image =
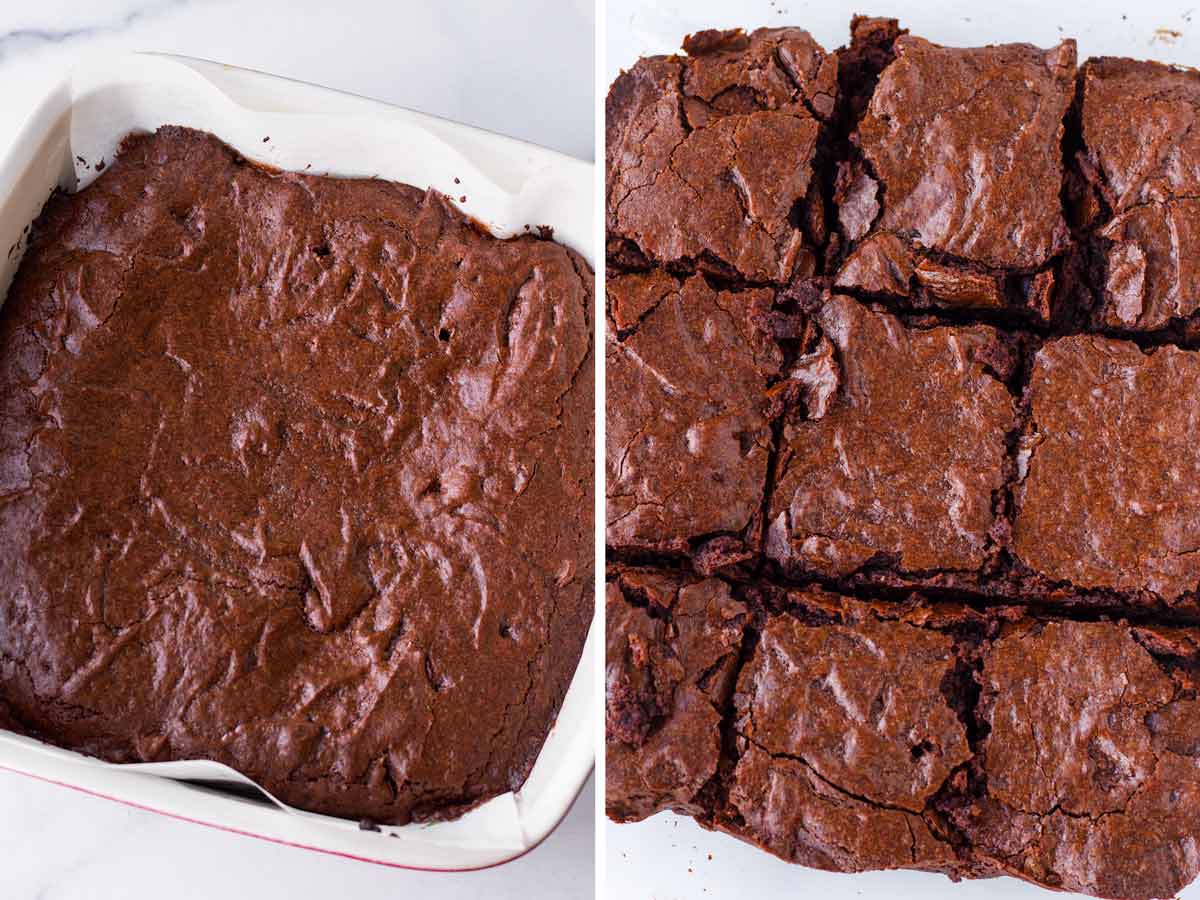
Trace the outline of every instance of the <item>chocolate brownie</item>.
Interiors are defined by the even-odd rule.
[[[1200,666],[1200,629],[1147,629],[1105,622],[1037,621],[1011,624],[983,649],[979,679],[982,689],[976,716],[983,733],[972,773],[982,792],[950,810],[950,821],[969,835],[977,853],[1012,874],[1064,890],[1109,897],[1170,897],[1200,873],[1200,783],[1196,776],[1200,761]]]
[[[785,611],[767,618],[752,655],[740,672],[734,704],[735,742],[724,802],[713,806],[700,820],[758,845],[790,861],[834,871],[905,867],[971,874],[970,861],[959,858],[941,822],[927,814],[946,782],[972,758],[967,726],[955,704],[963,660],[953,629],[976,617],[967,610],[952,610],[943,624],[928,608],[879,608],[820,591],[791,592],[782,599]]]
[[[718,533],[746,536],[759,513],[771,444],[769,383],[782,366],[782,350],[754,323],[754,314],[772,306],[772,292],[764,289],[733,293],[715,290],[699,275],[681,281],[660,269],[646,274],[632,273],[609,279],[606,288],[612,318],[606,349],[607,393],[607,531],[609,543],[616,547],[687,552],[691,539]]]
[[[531,237],[499,241],[452,207],[440,194],[400,184],[269,171],[248,162],[208,133],[168,127],[126,139],[117,157],[92,186],[47,202],[0,317],[0,703],[5,721],[26,734],[117,763],[203,758],[234,766],[287,803],[314,811],[387,824],[453,816],[524,782],[554,719],[579,657],[591,610],[592,277],[584,261],[564,247]]]
[[[1200,109],[1200,73],[1147,61],[1107,58],[1088,61],[1081,75],[1081,171],[1092,192],[1079,214],[1094,240],[1103,273],[1097,273],[1095,320],[1099,326],[1140,331],[1156,329],[1195,314],[1200,305],[1200,268],[1187,250],[1200,236],[1200,171],[1196,163],[1200,149],[1200,136],[1193,133]]]
[[[690,37],[683,46],[690,56],[645,58],[615,81],[606,104],[607,181],[607,223],[610,244],[629,241],[657,264],[703,262],[751,281],[786,281],[794,274],[809,274],[815,269],[815,246],[823,237],[819,187],[812,172],[824,120],[833,113],[837,86],[836,59],[824,53],[806,31],[791,29],[761,29],[748,36],[740,32],[706,32]],[[803,201],[808,197],[816,206],[810,217]]]
[[[1200,92],[1196,72],[1126,59],[1076,61],[1074,43],[946,48],[907,33],[894,20],[854,18],[849,45],[828,54],[798,31],[704,32],[684,41],[686,55],[642,60],[614,83],[608,101],[609,427],[609,815],[624,822],[668,807],[797,863],[841,872],[910,867],[971,879],[1010,874],[1052,888],[1115,898],[1168,897],[1200,873],[1200,545],[1200,425],[1189,398],[1200,392],[1200,276],[1194,273],[1200,150],[1192,133]],[[684,673],[674,654],[693,625],[671,613],[682,585],[707,585],[740,611],[723,619],[721,644],[706,656],[722,690]],[[762,219],[771,206],[740,160],[757,152],[793,163],[787,224]],[[788,151],[775,133],[749,134],[745,121],[809,116],[815,142]],[[719,126],[739,134],[726,148],[691,152]]]
[[[630,570],[607,584],[606,735],[606,812],[616,821],[637,821],[666,808],[695,815],[703,811],[700,794],[716,773],[721,749],[720,723],[722,710],[732,692],[747,613],[745,606],[731,596],[728,585],[716,579],[683,578],[660,572]]]
[[[1046,51],[1022,43],[970,49],[944,48],[873,20],[856,20],[849,56],[857,60],[871,47],[885,55],[872,63],[882,69],[858,120],[837,175],[836,212],[848,249],[834,277],[837,287],[881,296],[905,306],[1009,311],[1037,321],[1051,318],[1055,282],[1051,262],[1068,248],[1068,230],[1059,199],[1064,173],[1061,149],[1065,114],[1074,94],[1075,48],[1072,40]]]
[[[893,42],[894,60],[883,70],[855,139],[876,179],[881,200],[879,229],[908,236],[915,246],[996,269],[1035,269],[1064,247],[1068,234],[1059,199],[1062,180],[1061,142],[1064,116],[1074,94],[1075,46],[1070,40],[1046,51],[1021,43],[972,49],[941,47],[906,33]]]
[[[1191,600],[1200,581],[1200,457],[1196,447],[1200,416],[1192,397],[1200,393],[1200,353],[1167,346],[1143,350],[1134,343],[1092,335],[1077,335],[1049,341],[1037,353],[1027,391],[1030,419],[1020,442],[1014,497],[1012,552],[1019,563],[1048,583],[1065,583],[1076,589],[1116,592],[1135,605],[1169,605]]]
[[[836,578],[882,562],[896,574],[916,574],[933,570],[980,571],[989,560],[991,533],[997,522],[992,497],[1004,487],[1005,437],[1016,424],[1015,401],[994,367],[1008,356],[1001,336],[988,326],[908,327],[888,313],[874,310],[849,298],[837,295],[827,298],[812,318],[823,333],[824,352],[838,375],[828,405],[784,426],[768,515],[767,553],[791,576],[821,575]]]

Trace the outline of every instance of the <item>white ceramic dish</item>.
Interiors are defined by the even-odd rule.
[[[10,248],[0,260],[0,296],[6,291],[21,257],[28,226],[55,187],[73,190],[90,182],[126,134],[170,123],[210,130],[249,158],[282,168],[345,176],[372,176],[435,188],[453,196],[460,207],[503,237],[543,224],[594,264],[592,165],[532,145],[426,115],[294,81],[195,59],[139,54],[114,58],[76,72],[33,112],[0,162],[0,247]],[[600,629],[595,622],[556,723],[522,789],[496,798],[455,821],[362,832],[354,822],[294,810],[264,795],[241,797],[191,783],[196,780],[245,789],[250,782],[229,768],[207,762],[111,765],[0,730],[0,767],[168,815],[277,842],[394,866],[435,870],[465,870],[496,865],[518,857],[542,841],[566,814],[593,766],[594,644]]]
[[[1077,38],[1080,61],[1090,56],[1118,55],[1200,66],[1200,16],[1193,0],[1096,0],[1049,3],[1039,0],[1014,0],[1001,4],[980,0],[869,0],[819,3],[778,0],[687,0],[607,0],[605,72],[609,83],[640,56],[676,52],[684,35],[707,28],[799,26],[808,30],[829,51],[847,42],[852,14],[896,17],[912,32],[946,45],[968,46],[1017,40],[1049,47],[1066,37]],[[707,900],[724,897],[793,896],[834,900],[1047,900],[1077,895],[1055,894],[1011,877],[953,883],[942,875],[905,871],[836,874],[790,865],[729,836],[705,831],[688,818],[664,812],[636,825],[605,824],[608,897],[653,897],[657,900]],[[1180,893],[1175,900],[1200,900],[1199,879]]]

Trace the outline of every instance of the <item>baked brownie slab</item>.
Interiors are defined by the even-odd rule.
[[[735,116],[783,114],[798,95],[776,78],[786,57],[764,34],[706,33],[688,40],[689,57],[645,60],[615,84],[609,99],[609,261],[618,271],[608,309],[617,344],[642,334],[688,275],[758,329],[704,327],[734,390],[713,394],[714,376],[698,365],[694,383],[715,402],[697,403],[671,347],[696,347],[697,323],[655,347],[680,380],[653,379],[618,359],[607,415],[623,437],[610,456],[624,466],[635,420],[665,442],[642,453],[648,530],[632,538],[609,527],[615,560],[659,567],[636,573],[641,583],[708,584],[739,606],[721,634],[729,653],[709,653],[722,689],[691,707],[678,687],[642,705],[660,724],[632,740],[609,718],[609,814],[622,821],[670,807],[793,862],[836,871],[913,867],[969,878],[1010,874],[1050,888],[1116,898],[1169,897],[1200,872],[1200,581],[1197,425],[1192,411],[1200,317],[1193,296],[1196,73],[1128,60],[1092,60],[1076,71],[1074,43],[948,49],[906,34],[894,20],[854,18],[851,42],[819,65],[838,77],[831,111],[802,102],[817,124],[815,150],[790,157],[809,180],[787,214],[802,248],[775,275],[759,251],[762,226],[744,213],[741,238],[722,246],[676,214],[677,202],[714,224],[720,179],[699,194],[638,168],[662,149]],[[619,568],[609,658],[626,660],[627,682],[686,685],[667,648],[684,633],[667,609]],[[673,409],[753,411],[765,457],[664,455]],[[613,172],[643,173],[667,192],[638,224],[622,220],[626,183]],[[655,665],[634,670],[627,647],[658,647]],[[763,347],[776,351],[752,380],[741,376]],[[766,135],[756,145],[779,156],[786,149]],[[726,163],[714,150],[706,177]]]
[[[1102,264],[1094,286],[1097,296],[1096,323],[1104,327],[1129,330],[1152,330],[1193,315],[1200,306],[1200,267],[1190,249],[1200,237],[1200,136],[1194,132],[1200,108],[1200,73],[1154,62],[1107,58],[1088,61],[1081,74],[1082,171],[1095,194],[1081,214],[1097,236],[1097,253]]]
[[[591,276],[582,260],[561,246],[529,237],[503,242],[483,232],[437,194],[398,184],[271,172],[247,163],[209,134],[168,127],[127,140],[117,158],[89,188],[48,201],[0,316],[0,693],[7,723],[45,740],[120,763],[206,757],[235,767],[288,803],[311,810],[390,823],[453,815],[524,782],[565,693],[591,616]]]
[[[1171,605],[1193,597],[1200,582],[1200,554],[1197,550],[1200,527],[1200,412],[1194,399],[1200,392],[1200,354],[1166,346],[1144,351],[1131,342],[1081,335],[1050,341],[1037,352],[1027,393],[1031,419],[1020,444],[1014,496],[1012,552],[1020,564],[1064,593],[1063,583],[1075,589],[1115,592],[1131,605]]]
[[[804,418],[789,420],[784,429],[776,481],[771,490],[766,551],[791,577],[852,575],[867,565],[904,576],[950,571],[975,574],[988,562],[990,534],[996,522],[992,496],[1005,485],[1005,440],[1016,422],[1015,401],[1001,378],[1013,359],[1003,337],[987,326],[917,328],[847,297],[836,295],[827,298],[812,317],[823,333],[829,359],[837,361],[837,387],[820,416],[810,409]]]
[[[817,207],[809,221],[793,212],[808,196],[820,194],[812,172],[823,119],[833,112],[837,81],[835,58],[826,55],[807,33],[798,29],[761,29],[748,36],[740,32],[704,32],[684,42],[688,57],[656,57],[641,60],[613,84],[606,104],[607,182],[607,227],[610,240],[627,240],[654,263],[694,265],[701,260],[749,281],[786,281],[794,274],[811,274],[816,266],[815,245],[824,226]]]

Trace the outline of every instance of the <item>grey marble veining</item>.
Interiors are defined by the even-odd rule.
[[[149,18],[169,13],[189,4],[190,0],[162,0],[162,2],[150,3],[125,11],[119,10],[104,21],[85,24],[72,24],[66,21],[60,26],[50,25],[43,27],[18,27],[0,33],[0,64],[21,53],[26,53],[47,45],[60,45],[67,42],[85,40],[103,35],[117,34]]]

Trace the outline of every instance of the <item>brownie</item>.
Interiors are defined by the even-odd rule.
[[[1092,191],[1088,204],[1079,213],[1094,240],[1101,270],[1095,278],[1095,320],[1100,326],[1135,331],[1153,330],[1194,315],[1200,306],[1200,268],[1186,249],[1200,239],[1200,174],[1195,161],[1200,150],[1200,137],[1192,134],[1200,108],[1200,73],[1154,62],[1107,58],[1087,61],[1081,75],[1081,171]]]
[[[878,183],[880,201],[879,229],[907,236],[917,246],[995,269],[1035,269],[1066,245],[1067,228],[1059,200],[1063,171],[1060,147],[1064,115],[1074,95],[1075,49],[1073,40],[1046,51],[1021,43],[970,49],[945,48],[906,33],[894,40],[894,60],[883,70],[855,138]]]
[[[1075,49],[1071,40],[1047,51],[1019,43],[970,49],[942,47],[900,31],[893,22],[859,19],[854,24],[853,44],[844,52],[853,61],[866,57],[879,72],[867,72],[868,90],[860,84],[847,90],[869,97],[860,111],[837,174],[835,199],[840,231],[847,244],[834,274],[837,288],[875,296],[906,307],[1001,310],[1033,323],[1054,318],[1055,283],[1053,262],[1068,249],[1068,229],[1059,198],[1064,172],[1061,148],[1065,115],[1074,95]]]
[[[53,195],[42,212],[0,317],[0,705],[11,728],[114,763],[207,758],[235,767],[287,803],[312,811],[381,823],[450,817],[523,784],[556,716],[579,657],[592,610],[592,275],[573,251],[534,236],[500,241],[452,207],[440,194],[400,184],[270,171],[248,162],[208,133],[168,127],[128,138],[102,176],[80,193]]]
[[[608,574],[609,580],[608,815],[623,822],[670,808],[797,864],[844,872],[900,868],[941,872],[954,879],[1012,875],[1049,888],[1113,898],[1169,897],[1200,873],[1200,496],[1200,428],[1190,400],[1200,389],[1200,306],[1191,266],[1199,149],[1192,146],[1197,72],[1130,60],[1076,60],[1073,40],[1045,49],[1022,44],[950,49],[909,34],[894,20],[854,17],[848,45],[828,54],[795,29],[701,33],[684,40],[686,55],[640,60],[608,94]],[[738,611],[719,618],[721,639],[689,669],[681,660],[695,621],[675,615],[685,590],[720,597]],[[791,116],[812,124],[813,143],[788,149],[767,125]],[[766,184],[748,176],[742,159],[759,154],[794,168]],[[723,148],[710,143],[720,128],[738,132]]]
[[[1014,499],[1012,553],[1021,564],[1046,583],[1120,594],[1128,605],[1191,605],[1200,579],[1200,457],[1195,446],[1200,423],[1192,398],[1200,391],[1200,353],[1167,346],[1143,350],[1133,343],[1094,335],[1076,335],[1047,342],[1036,355],[1028,387],[1029,421],[1020,441]]]
[[[1195,628],[1145,633],[1144,629],[1109,622],[1017,622],[984,649],[981,670],[982,693],[976,715],[987,736],[981,741],[975,768],[987,791],[951,813],[954,825],[969,834],[978,852],[1012,874],[1059,889],[1107,897],[1171,897],[1196,877],[1200,864],[1195,849],[1200,838],[1200,784],[1195,776],[1200,762],[1198,632]]]
[[[739,32],[703,32],[685,41],[686,57],[654,57],[641,60],[612,85],[606,105],[608,242],[628,242],[656,264],[696,264],[701,262],[751,281],[786,281],[794,274],[812,273],[825,222],[817,209],[809,217],[802,201],[810,197],[819,208],[820,194],[813,172],[824,120],[832,114],[837,90],[836,58],[825,53],[804,30],[789,28]]]
[[[747,612],[723,581],[673,576],[667,573],[632,569],[622,573],[607,584],[606,717],[606,813],[617,822],[637,821],[666,808],[695,815],[702,811],[700,793],[716,774],[721,748],[720,720],[733,688]]]
[[[788,615],[773,617],[763,628],[753,657],[741,671],[736,699],[737,727],[743,750],[733,772],[727,807],[719,815],[737,821],[729,830],[789,860],[824,869],[848,871],[909,865],[935,869],[953,867],[956,858],[949,844],[936,838],[920,814],[951,772],[970,757],[965,727],[940,691],[942,683],[951,676],[957,661],[952,638],[905,622],[884,622],[868,616],[865,621],[847,624],[836,621],[808,623]]]
[[[691,539],[723,532],[745,538],[760,511],[771,443],[769,384],[782,365],[782,350],[754,321],[756,313],[772,306],[772,292],[764,289],[733,293],[715,290],[698,274],[681,281],[659,269],[649,273],[632,273],[609,279],[606,288],[612,318],[606,348],[607,396],[607,542],[621,548],[687,552]]]
[[[889,571],[901,575],[938,571],[980,572],[989,560],[991,533],[997,522],[992,499],[1004,486],[1006,435],[1016,424],[1015,401],[996,369],[1007,358],[1003,338],[990,326],[909,327],[889,313],[873,309],[844,296],[829,296],[812,317],[823,333],[824,351],[838,375],[828,405],[784,426],[770,502],[766,551],[791,577],[820,576],[840,578],[883,563]]]

